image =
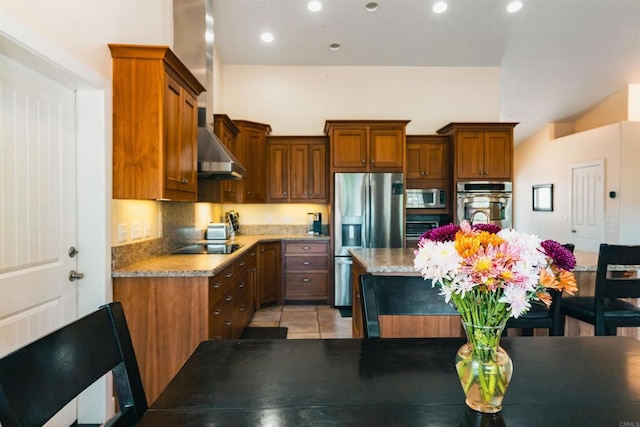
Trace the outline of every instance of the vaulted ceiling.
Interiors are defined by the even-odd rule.
[[[367,0],[322,0],[323,8],[315,14],[306,9],[307,0],[214,0],[215,42],[222,62],[226,64],[275,65],[454,66],[485,66],[500,67],[500,121],[521,122],[515,131],[517,143],[549,122],[569,120],[627,84],[640,82],[640,0],[523,0],[523,8],[513,15],[505,11],[508,0],[449,0],[446,13],[435,14],[430,10],[436,0],[377,0],[378,8],[374,13],[365,11]],[[263,30],[274,33],[275,41],[266,45],[259,39]],[[331,43],[339,43],[342,47],[337,52],[329,49]]]

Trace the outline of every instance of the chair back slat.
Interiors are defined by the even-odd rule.
[[[616,269],[624,268],[624,266],[633,266],[628,269],[632,270],[640,265],[640,245],[619,245],[601,244],[599,250],[598,263],[596,275],[595,295],[596,303],[603,298],[636,298],[640,297],[640,279],[631,277],[628,278],[616,276],[615,272],[610,271],[610,266],[616,266]]]
[[[117,302],[103,306],[98,310],[27,345],[0,359],[0,423],[5,427],[31,425],[42,425],[89,386],[109,372],[113,371],[119,405],[123,413],[134,412],[122,418],[133,418],[134,423],[125,425],[135,425],[147,408],[146,398],[121,305]]]
[[[371,338],[380,337],[380,330],[378,316],[383,315],[458,315],[457,309],[445,302],[444,297],[440,295],[438,287],[433,287],[430,280],[425,280],[419,276],[375,276],[368,273],[360,276],[361,291],[365,336]]]

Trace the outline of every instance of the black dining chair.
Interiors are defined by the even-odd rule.
[[[517,318],[509,318],[505,326],[504,335],[508,329],[522,329],[522,336],[532,336],[534,328],[547,329],[549,336],[564,336],[564,324],[561,320],[561,316],[560,312],[562,297],[562,293],[555,290],[549,290],[552,300],[552,304],[548,307],[541,302],[535,301],[532,303],[529,311],[523,315]],[[575,246],[571,243],[562,245],[573,253]]]
[[[148,408],[146,398],[122,306],[118,301],[101,307],[96,311],[65,326],[7,355],[0,359],[0,423],[3,427],[26,426],[41,426],[84,390],[107,373],[112,372],[119,411],[116,415],[106,422],[105,426],[135,426]]]
[[[444,297],[439,294],[439,288],[431,286],[431,281],[418,276],[379,276],[368,273],[359,276],[359,280],[364,334],[365,338],[381,338],[379,319],[378,316],[383,315],[459,315],[455,308],[445,302]]]
[[[561,322],[564,329],[565,315],[593,325],[596,336],[609,335],[616,336],[618,327],[640,327],[640,308],[636,305],[623,300],[620,298],[640,298],[640,279],[636,273],[628,274],[621,271],[609,271],[609,266],[630,266],[629,271],[638,269],[640,265],[640,245],[619,245],[601,244],[599,250],[594,296],[587,296],[565,297],[561,304]]]

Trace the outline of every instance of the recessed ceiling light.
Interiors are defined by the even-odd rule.
[[[329,49],[332,51],[337,51],[341,49],[341,45],[338,43],[333,43],[329,45]]]
[[[435,13],[439,14],[445,12],[447,9],[447,3],[443,1],[439,1],[433,5],[432,10]]]
[[[507,6],[506,10],[510,13],[514,13],[518,11],[522,8],[523,5],[521,1],[511,1]]]
[[[307,5],[308,9],[312,12],[317,12],[321,10],[322,8],[322,3],[318,0],[311,0],[313,1],[309,1]]]
[[[274,41],[274,37],[271,33],[267,32],[263,32],[260,37],[262,41],[266,43],[270,43]]]
[[[379,7],[378,3],[374,2],[370,2],[365,5],[365,10],[368,12],[373,12],[377,11]]]

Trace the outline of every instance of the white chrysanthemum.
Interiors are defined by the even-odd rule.
[[[453,242],[444,242],[424,241],[422,246],[418,250],[414,262],[414,269],[421,272],[422,276],[428,279],[439,279],[457,274],[462,259],[455,249]]]
[[[507,241],[509,245],[517,247],[521,255],[521,262],[525,262],[526,268],[538,268],[547,264],[546,258],[544,254],[539,251],[541,244],[541,240],[536,235],[530,234],[522,233],[509,229],[503,229],[497,235]]]
[[[526,290],[520,287],[513,286],[509,286],[504,289],[504,293],[499,301],[509,304],[511,312],[511,317],[517,318],[521,315],[529,310],[530,304],[527,298],[527,294]]]

